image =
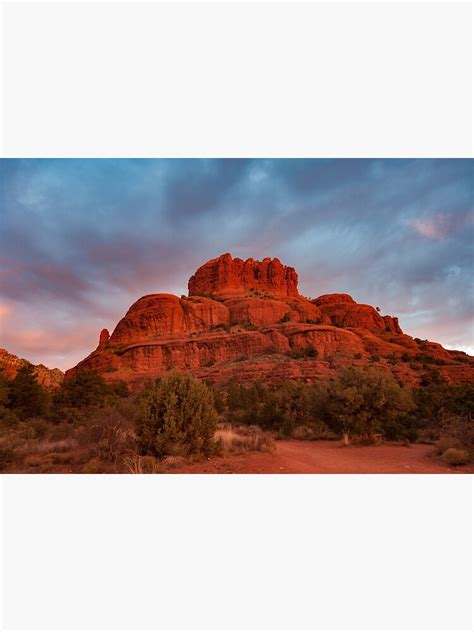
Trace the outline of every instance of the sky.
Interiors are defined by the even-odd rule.
[[[328,292],[349,293],[358,301],[380,307],[383,314],[397,315],[404,332],[474,354],[473,307],[473,254],[474,234],[473,161],[460,159],[418,160],[390,159],[244,159],[1,159],[0,164],[0,347],[28,360],[63,369],[70,368],[96,348],[101,328],[112,330],[133,302],[145,294],[160,292],[187,294],[187,280],[202,263],[226,252],[242,258],[278,257],[283,263],[297,268],[301,293],[312,298]]]

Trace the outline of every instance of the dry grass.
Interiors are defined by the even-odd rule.
[[[322,422],[316,422],[311,426],[300,425],[295,428],[292,433],[292,438],[298,440],[310,441],[321,440],[336,440],[340,439],[340,436],[333,432]]]
[[[181,467],[187,463],[187,459],[183,457],[178,455],[169,455],[163,459],[163,465],[168,468],[174,468]]]
[[[260,430],[253,427],[236,427],[226,426],[217,430],[214,437],[223,454],[241,454],[247,452],[273,452],[275,449],[275,445],[270,435]]]
[[[149,474],[164,473],[166,470],[166,465],[154,457],[150,456],[142,456],[134,454],[124,457],[123,462],[128,472],[134,474]]]
[[[442,457],[444,462],[451,466],[460,466],[467,465],[470,461],[470,453],[466,450],[453,448],[449,448],[444,452]]]
[[[459,442],[454,438],[448,437],[439,439],[435,444],[434,449],[435,454],[439,456],[444,454],[448,450],[452,448],[460,448]]]
[[[76,448],[78,444],[75,439],[69,438],[71,439],[53,440],[49,440],[43,439],[28,443],[25,447],[24,451],[30,454],[44,454],[68,452]]]

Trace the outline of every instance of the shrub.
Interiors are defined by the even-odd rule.
[[[372,362],[380,362],[381,359],[379,355],[377,354],[372,354],[370,358]]]
[[[290,312],[288,312],[281,318],[280,319],[279,323],[285,323],[290,321],[291,319]]]
[[[221,330],[226,332],[229,333],[230,331],[231,325],[228,323],[219,323],[211,326],[211,331],[217,331]]]
[[[241,327],[245,329],[250,331],[254,331],[258,329],[258,327],[254,324],[248,321],[243,321],[239,323],[236,323]]]
[[[403,427],[401,422],[414,407],[412,399],[408,392],[400,387],[393,377],[384,371],[373,369],[363,369],[351,367],[342,371],[338,378],[331,383],[322,399],[322,408],[329,425],[334,431],[371,440],[374,433],[388,431],[394,434],[394,424]]]
[[[94,409],[81,425],[75,428],[75,437],[81,446],[88,448],[90,455],[108,463],[117,463],[121,459],[122,455],[133,447],[131,429],[127,420],[122,412],[118,408],[110,406]]]
[[[455,414],[447,415],[440,421],[440,429],[442,437],[453,442],[453,445],[447,447],[458,447],[467,450],[471,456],[474,456],[474,428],[473,417],[471,413],[466,413],[462,414]]]
[[[298,426],[292,431],[292,439],[307,441],[324,440],[335,440],[339,438],[334,432],[332,432],[324,422],[316,422],[312,425],[304,425]]]
[[[170,455],[211,455],[214,448],[213,436],[217,426],[217,413],[215,409],[213,394],[206,384],[186,374],[172,373],[149,386],[143,393],[139,401],[140,410],[136,422],[137,445],[140,454],[162,457]]]
[[[354,359],[361,359],[362,357],[362,353],[358,352],[359,353],[354,354]]]
[[[118,397],[124,398],[128,397],[130,393],[126,381],[122,380],[116,380],[108,384],[109,389],[112,394]]]
[[[469,451],[455,448],[449,448],[444,452],[442,457],[444,461],[448,464],[452,466],[460,466],[468,464],[470,460]]]
[[[3,369],[0,366],[0,409],[8,405],[9,397],[10,386],[10,382],[5,374]]]
[[[401,360],[404,362],[410,362],[410,355],[408,353],[404,352],[401,356]]]
[[[308,348],[292,349],[285,353],[289,358],[296,359],[315,358],[319,356],[317,349],[310,347],[306,347]]]
[[[2,471],[8,467],[14,460],[15,456],[15,452],[10,446],[4,445],[0,445],[0,471]]]
[[[84,465],[82,469],[82,473],[87,474],[100,474],[110,472],[110,468],[108,464],[103,462],[98,457],[93,457],[87,461]]]
[[[435,444],[435,452],[439,455],[443,455],[448,449],[455,448],[459,448],[459,444],[457,440],[453,438],[445,437],[438,440]]]

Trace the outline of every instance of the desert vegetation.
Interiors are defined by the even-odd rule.
[[[130,393],[125,381],[106,382],[99,374],[87,369],[79,370],[56,390],[49,391],[38,385],[32,365],[22,366],[13,380],[0,373],[0,470],[4,472],[147,473],[162,473],[221,456],[232,458],[247,453],[261,452],[272,456],[281,440],[314,441],[333,441],[342,446],[374,445],[383,441],[407,445],[418,442],[432,444],[432,460],[456,469],[470,463],[474,457],[474,384],[451,385],[437,379],[415,389],[402,386],[388,373],[374,367],[343,369],[337,377],[310,383],[292,380],[274,385],[256,381],[246,385],[233,381],[225,385],[208,384],[184,373],[170,373],[157,380],[150,380],[139,393]]]

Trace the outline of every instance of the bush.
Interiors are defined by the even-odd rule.
[[[321,440],[336,440],[340,437],[333,432],[329,428],[324,422],[317,421],[310,425],[297,426],[292,433],[292,438],[298,440],[310,441]]]
[[[380,362],[381,359],[379,355],[377,354],[372,354],[370,358],[372,362]]]
[[[15,452],[10,446],[4,445],[0,445],[0,472],[7,468],[14,460],[15,456]]]
[[[412,399],[408,392],[400,387],[393,377],[384,371],[373,369],[365,369],[350,367],[342,371],[338,378],[331,383],[321,401],[322,411],[330,427],[336,432],[371,440],[374,433],[383,432],[388,432],[393,435],[398,429],[402,430],[405,417],[414,407]]]
[[[109,405],[102,408],[95,408],[82,424],[74,428],[74,435],[80,445],[89,449],[90,456],[98,459],[102,462],[117,464],[125,453],[133,448],[132,430],[123,413],[120,409]]]
[[[444,461],[448,464],[452,466],[460,466],[468,464],[470,460],[469,451],[455,448],[449,448],[444,452],[442,457]]]
[[[472,414],[466,413],[464,414],[455,414],[447,415],[441,420],[440,425],[441,436],[447,441],[451,441],[453,444],[447,447],[457,447],[466,450],[470,453],[471,457],[474,456],[474,426]]]
[[[296,359],[315,358],[319,356],[317,349],[310,347],[306,347],[308,348],[292,349],[285,353],[289,358]]]
[[[210,331],[218,331],[220,330],[229,333],[231,328],[230,323],[217,323],[219,324],[212,325],[210,329],[212,330]]]
[[[453,438],[445,437],[438,440],[435,444],[435,451],[437,455],[443,455],[448,449],[455,448],[460,448],[458,441]]]
[[[206,384],[186,374],[173,373],[151,384],[142,394],[139,400],[140,411],[136,421],[137,446],[140,454],[161,457],[172,455],[180,456],[193,454],[204,455],[211,455],[215,447],[213,438],[217,423],[217,414],[214,404],[213,394]]]
[[[93,474],[114,473],[109,463],[101,461],[99,458],[93,457],[87,461],[84,465],[82,469],[82,473],[87,474]]]

